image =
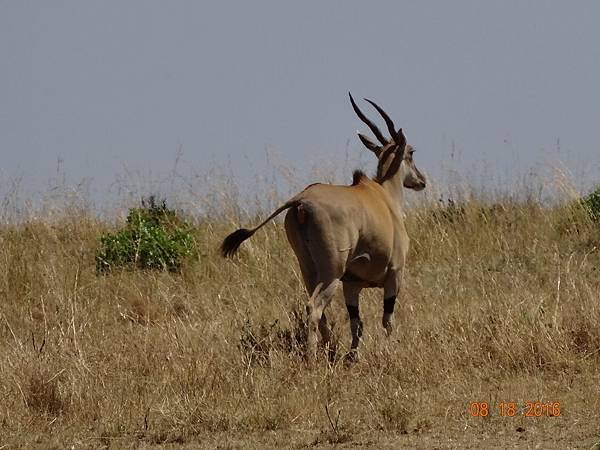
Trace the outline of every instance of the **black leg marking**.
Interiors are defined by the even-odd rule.
[[[394,311],[395,304],[396,300],[396,296],[392,296],[392,297],[385,299],[384,300],[384,313],[388,314],[392,314]]]
[[[348,310],[349,317],[351,320],[355,319],[359,319],[359,310],[358,306],[357,306],[346,304],[347,312]]]

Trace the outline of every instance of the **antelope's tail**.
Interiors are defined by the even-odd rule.
[[[251,229],[241,228],[228,235],[223,241],[221,248],[222,257],[232,257],[237,251],[242,242],[251,237],[254,233],[279,214],[285,210],[298,205],[301,201],[296,197],[294,197],[276,210],[266,219],[256,227]]]

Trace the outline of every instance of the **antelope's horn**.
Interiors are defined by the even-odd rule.
[[[364,100],[370,103],[380,114],[383,118],[386,124],[391,137],[394,141],[397,133],[395,129],[395,127],[392,121],[385,111],[374,102],[370,100],[365,98]]]
[[[383,145],[387,145],[388,142],[383,135],[376,125],[371,122],[362,112],[358,107],[355,102],[350,92],[349,93],[350,101],[355,112],[360,119],[368,126],[379,141]]]

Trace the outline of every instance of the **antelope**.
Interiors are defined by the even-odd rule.
[[[389,140],[361,111],[349,92],[350,102],[359,119],[367,125],[379,142],[375,142],[358,132],[359,139],[378,159],[376,176],[372,179],[359,170],[354,172],[352,184],[348,186],[321,184],[312,184],[283,204],[261,223],[252,229],[241,228],[227,236],[222,243],[221,250],[224,257],[231,257],[238,249],[241,243],[282,212],[287,210],[284,223],[287,238],[297,258],[309,297],[307,305],[308,325],[307,358],[310,363],[316,359],[318,329],[325,344],[329,342],[331,334],[324,311],[341,283],[346,306],[350,321],[351,341],[350,355],[356,355],[364,326],[359,315],[359,294],[363,288],[372,287],[383,288],[383,309],[382,324],[388,336],[392,332],[394,307],[401,288],[406,257],[409,247],[409,239],[403,219],[403,188],[419,191],[426,187],[426,179],[415,165],[413,158],[414,148],[408,144],[401,128],[397,130],[386,112],[371,100],[363,99],[374,107],[382,117],[390,134]]]

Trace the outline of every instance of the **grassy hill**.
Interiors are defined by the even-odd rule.
[[[540,442],[545,448],[590,447],[600,442],[600,226],[580,207],[564,205],[546,206],[532,201],[471,201],[414,207],[408,214],[407,228],[412,240],[404,291],[396,307],[396,330],[388,339],[381,328],[382,292],[368,289],[360,302],[366,330],[359,360],[350,366],[342,358],[350,343],[349,324],[340,294],[328,310],[338,344],[330,362],[324,349],[315,370],[306,369],[303,354],[304,335],[303,306],[306,299],[297,265],[280,222],[268,226],[243,246],[239,258],[223,260],[217,251],[222,238],[240,224],[224,219],[196,220],[193,232],[197,255],[178,271],[124,270],[97,276],[95,258],[100,236],[115,227],[83,212],[66,213],[52,221],[30,220],[0,229],[0,448],[32,447],[116,448],[142,446],[248,448],[344,445],[350,447],[480,447],[482,441],[491,447],[532,446]],[[547,407],[538,417],[528,417],[529,403],[559,404],[560,412]],[[488,417],[472,417],[471,402],[488,402]],[[515,402],[515,417],[502,417],[500,402]],[[244,218],[244,224],[255,223],[258,218]]]

